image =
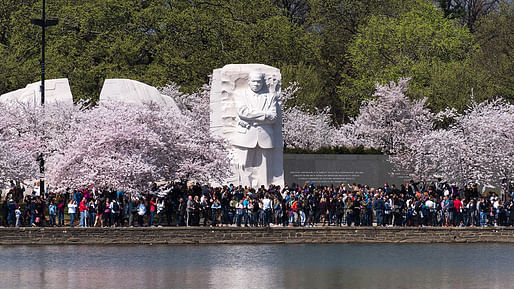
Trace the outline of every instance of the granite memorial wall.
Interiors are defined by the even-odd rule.
[[[401,183],[409,182],[410,178],[404,173],[393,170],[393,166],[387,161],[387,156],[382,155],[328,154],[284,154],[284,174],[285,182],[290,185],[294,183],[302,185],[306,183],[312,182],[316,185],[338,185],[342,183],[349,184],[366,184],[372,187],[382,186],[386,183],[391,184],[395,184],[398,188]]]

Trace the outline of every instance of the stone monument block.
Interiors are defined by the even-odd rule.
[[[255,187],[273,184],[283,186],[283,161],[282,112],[279,97],[281,90],[281,77],[279,69],[261,64],[231,64],[213,71],[210,101],[210,125],[212,133],[229,141],[232,145],[232,171],[233,177],[226,181],[234,184]]]
[[[153,102],[161,106],[167,106],[179,110],[174,100],[169,96],[160,94],[160,92],[154,87],[138,81],[129,79],[105,79],[100,95],[100,103],[107,101],[117,101],[135,104],[140,104]]]
[[[73,105],[73,98],[67,77],[66,78],[56,79],[45,80],[45,104],[60,103],[60,104]],[[5,103],[17,101],[24,103],[31,103],[39,105],[41,104],[41,89],[40,91],[41,81],[29,84],[24,88],[7,93],[0,96],[0,101]]]

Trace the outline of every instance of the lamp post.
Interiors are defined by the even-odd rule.
[[[31,19],[31,24],[37,25],[42,27],[42,41],[41,46],[42,44],[41,55],[41,83],[40,87],[41,97],[41,106],[44,106],[45,98],[45,44],[46,46],[45,39],[45,33],[46,27],[50,26],[54,26],[58,24],[58,19],[46,19],[45,0],[42,0],[42,19]],[[44,157],[42,153],[41,153],[38,158],[40,169],[41,176],[40,181],[40,194],[44,194]]]

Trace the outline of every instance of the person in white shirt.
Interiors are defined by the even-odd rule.
[[[236,206],[236,223],[237,227],[241,227],[242,221],[243,216],[245,207],[243,203],[243,199],[239,201]]]
[[[165,204],[163,199],[159,200],[156,207],[156,211],[158,218],[158,227],[162,227],[162,220],[164,215],[163,210],[164,212]]]
[[[68,213],[70,217],[70,227],[71,227],[75,226],[73,225],[75,217],[77,206],[77,205],[75,200],[70,200],[70,202],[68,204]]]
[[[437,225],[436,205],[436,203],[431,200],[433,199],[429,198],[425,203],[426,208],[427,206],[428,215],[428,219],[427,224],[435,226]]]
[[[272,202],[267,193],[262,201],[264,213],[265,213],[264,218],[264,226],[269,226],[269,225],[271,221],[271,216]]]
[[[21,225],[21,217],[22,213],[19,207],[17,209],[16,207],[15,214],[16,222],[15,227],[20,227]]]
[[[138,217],[138,221],[139,227],[143,227],[143,218],[146,213],[146,209],[145,205],[143,201],[139,201],[139,203],[137,209]]]

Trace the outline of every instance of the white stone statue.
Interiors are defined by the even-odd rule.
[[[67,77],[59,79],[53,79],[45,80],[45,104],[58,103],[68,105],[73,105],[73,98]],[[41,81],[29,84],[24,88],[9,92],[0,96],[0,102],[11,102],[16,101],[24,103],[30,103],[40,105],[41,103]]]
[[[100,104],[106,101],[119,101],[136,104],[141,104],[151,102],[155,103],[161,106],[165,106],[172,107],[179,110],[174,100],[169,96],[160,94],[160,92],[154,87],[138,81],[129,79],[106,79],[104,82],[99,99]]]
[[[271,184],[283,186],[283,148],[281,107],[278,99],[280,92],[281,78],[279,69],[259,64],[242,64],[236,65],[232,64],[219,69],[214,70],[213,74],[211,96],[211,130],[217,135],[227,139],[232,145],[233,177],[226,181],[237,185],[251,186],[255,188],[262,185],[267,186]]]

